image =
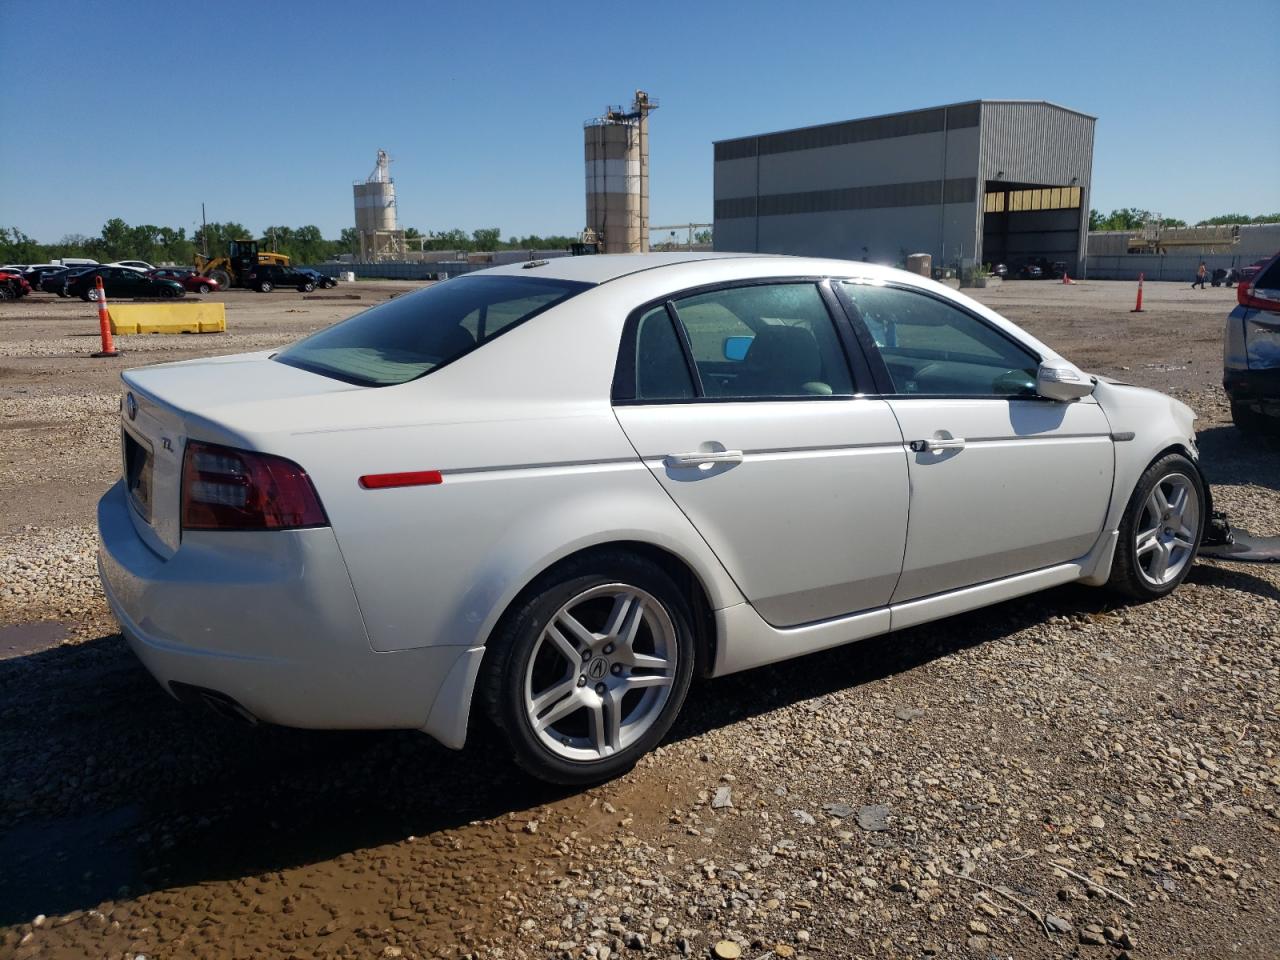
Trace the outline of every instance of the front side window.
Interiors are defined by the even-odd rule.
[[[589,288],[591,284],[518,276],[461,277],[385,302],[302,340],[274,356],[276,361],[362,386],[389,386],[415,379],[474,350],[509,329]]]
[[[836,330],[817,287],[811,283],[776,283],[722,289],[675,300],[673,306],[686,334],[703,396],[718,399],[739,399],[845,396],[853,395],[852,378]]]
[[[897,395],[951,396],[1035,396],[1038,358],[977,318],[952,305],[923,293],[871,283],[845,282],[840,286],[852,301],[886,365]]]

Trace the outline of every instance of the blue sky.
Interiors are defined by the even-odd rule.
[[[106,218],[192,228],[205,201],[210,220],[236,220],[258,232],[270,224],[316,224],[331,238],[353,221],[351,183],[371,172],[379,146],[393,155],[402,224],[426,230],[496,226],[509,234],[578,232],[584,219],[581,122],[643,87],[662,102],[651,126],[651,222],[711,220],[713,140],[982,97],[1051,100],[1097,116],[1093,207],[1139,206],[1191,221],[1223,212],[1280,211],[1280,126],[1274,119],[1274,95],[1280,88],[1280,2],[1051,4],[662,2],[314,3],[197,6],[143,2],[0,2],[0,81],[9,120],[0,136],[0,225],[15,225],[45,243],[69,233],[97,234]]]

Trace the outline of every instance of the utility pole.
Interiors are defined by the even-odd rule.
[[[203,255],[207,261],[209,255],[207,229],[207,224],[205,208],[205,203],[202,201],[202,229],[201,233],[202,237]]]

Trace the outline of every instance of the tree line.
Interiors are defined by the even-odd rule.
[[[1158,219],[1166,227],[1186,227],[1190,225],[1184,220],[1171,217],[1158,217],[1150,211],[1137,208],[1120,208],[1112,211],[1105,216],[1097,209],[1090,209],[1089,231],[1133,231],[1140,230],[1145,222]],[[1198,221],[1194,226],[1203,226],[1257,224],[1280,222],[1280,212],[1255,216],[1240,214],[1225,214]]]
[[[284,253],[296,264],[317,263],[336,259],[343,254],[359,255],[359,241],[355,227],[344,228],[337,239],[325,239],[317,225],[294,227],[273,224],[258,233],[237,222],[214,222],[195,229],[189,236],[185,228],[162,227],[150,224],[130,225],[118,217],[105,222],[98,236],[68,234],[55,243],[40,243],[16,227],[0,227],[0,263],[38,263],[70,257],[90,258],[104,263],[122,259],[138,259],[153,263],[192,264],[196,254],[207,251],[210,257],[225,255],[229,240],[257,239],[262,250]],[[510,237],[502,241],[500,228],[482,228],[467,232],[459,228],[437,232],[423,232],[411,227],[404,229],[408,250],[487,252],[506,249],[565,249],[578,238],[565,235]]]

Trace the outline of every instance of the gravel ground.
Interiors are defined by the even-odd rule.
[[[278,345],[406,286],[359,284],[362,302],[305,301],[295,294],[225,294],[232,333],[222,337],[128,338],[121,361],[90,361],[92,317],[83,303],[23,301],[0,315],[0,734],[0,956],[29,957],[750,957],[1277,957],[1280,925],[1280,568],[1202,561],[1172,598],[1138,607],[1074,586],[696,687],[668,743],[620,781],[573,795],[542,787],[509,770],[500,744],[484,729],[458,754],[411,733],[342,734],[234,727],[179,707],[141,669],[118,636],[95,583],[93,503],[118,472],[117,374],[125,365]],[[1280,535],[1280,449],[1247,442],[1231,427],[1220,387],[1220,327],[1233,293],[1148,283],[1145,315],[1130,315],[1130,284],[1005,283],[980,297],[1088,368],[1173,393],[1200,411],[1199,442],[1219,506],[1254,533]]]

